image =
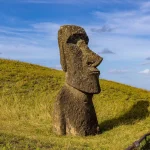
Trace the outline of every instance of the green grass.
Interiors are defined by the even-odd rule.
[[[61,136],[57,136],[52,133],[51,118],[51,114],[53,103],[56,99],[56,95],[63,85],[65,80],[65,74],[61,71],[40,66],[16,61],[0,59],[0,149],[5,150],[22,150],[26,149],[37,150],[61,149],[68,150],[122,150],[126,148],[150,130],[150,105],[149,107],[150,99],[150,92],[114,82],[105,80],[100,80],[102,90],[100,94],[94,96],[93,100],[102,134],[94,136],[83,137]]]
[[[150,135],[148,136],[143,140],[142,141],[140,144],[140,150],[149,150],[150,148]]]

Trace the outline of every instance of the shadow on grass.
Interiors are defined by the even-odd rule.
[[[150,139],[144,142],[146,143],[141,147],[140,146],[140,150],[150,150]]]
[[[131,109],[132,110],[130,110],[123,115],[117,118],[114,118],[110,120],[107,120],[103,122],[100,125],[99,123],[100,130],[105,131],[107,131],[113,129],[113,128],[123,124],[126,125],[130,124],[134,124],[136,121],[144,119],[149,115],[148,106],[149,108],[149,101],[141,100],[143,101],[139,101],[134,105],[133,106]]]

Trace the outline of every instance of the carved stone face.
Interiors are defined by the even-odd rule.
[[[87,93],[91,93],[95,94],[100,92],[99,77],[100,73],[98,69],[96,67],[102,62],[102,58],[98,55],[89,49],[88,44],[89,39],[86,33],[83,28],[77,26],[69,25],[65,25],[60,28],[58,35],[59,46],[60,50],[61,60],[61,64],[63,69],[66,73],[66,83],[71,86],[79,90]]]

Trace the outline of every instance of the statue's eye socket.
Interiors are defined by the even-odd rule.
[[[76,43],[80,40],[84,40],[86,43],[87,45],[89,40],[88,37],[84,34],[75,34],[71,36],[70,36],[67,41],[67,43],[76,44],[78,44]]]
[[[90,66],[95,62],[93,61],[88,61],[87,64],[89,66]]]

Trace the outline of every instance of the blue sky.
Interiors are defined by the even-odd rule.
[[[57,32],[60,26],[66,24],[72,24],[82,26],[86,31],[89,37],[89,47],[104,58],[102,64],[98,67],[101,72],[101,78],[115,81],[127,84],[133,86],[150,90],[150,16],[150,1],[144,0],[112,0],[108,1],[104,0],[51,0],[0,0],[0,57],[28,62],[59,69],[61,68],[60,63],[59,52],[57,40]]]

